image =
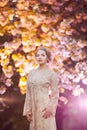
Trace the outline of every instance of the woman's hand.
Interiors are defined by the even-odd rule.
[[[41,116],[45,119],[49,118],[52,114],[52,113],[49,109],[45,108],[42,110],[43,115]]]
[[[26,115],[27,120],[30,122],[32,121],[32,114],[27,114],[29,115]]]

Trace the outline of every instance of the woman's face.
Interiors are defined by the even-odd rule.
[[[43,50],[38,50],[36,54],[36,61],[37,61],[39,65],[43,65],[47,63],[47,59],[48,59],[45,51]]]

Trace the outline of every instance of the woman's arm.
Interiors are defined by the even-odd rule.
[[[24,103],[23,116],[30,115],[32,114],[31,111],[32,110],[31,105],[31,94],[29,84],[29,79],[31,75],[31,72],[30,72],[27,79],[26,91],[25,102]]]
[[[50,78],[51,84],[51,88],[50,86],[51,90],[51,95],[49,95],[50,101],[47,107],[43,109],[43,110],[42,113],[43,111],[43,116],[45,119],[48,118],[53,115],[54,117],[56,113],[56,109],[58,104],[59,93],[58,86],[57,74],[53,71],[51,75],[51,80]]]
[[[51,90],[52,88],[51,92],[52,90],[52,95],[50,96],[50,100],[49,107],[51,110],[53,114],[54,115],[55,115],[57,106],[58,104],[59,93],[58,86],[57,73],[53,71],[51,77]]]

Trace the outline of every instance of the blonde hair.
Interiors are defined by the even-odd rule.
[[[35,53],[35,58],[37,55],[38,50],[42,50],[46,53],[48,60],[47,62],[51,61],[51,51],[47,48],[43,46],[39,47],[38,47]]]

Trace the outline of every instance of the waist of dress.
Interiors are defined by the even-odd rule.
[[[42,83],[44,84],[40,83],[36,84],[38,83],[34,83],[30,82],[29,85],[30,88],[38,88],[43,89],[44,88],[48,89],[51,85],[48,83]]]

